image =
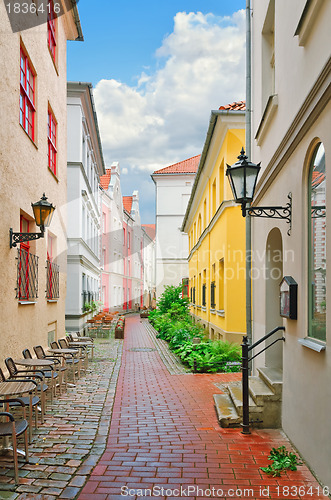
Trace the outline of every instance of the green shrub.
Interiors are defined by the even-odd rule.
[[[193,323],[192,317],[189,312],[189,307],[188,299],[181,297],[181,286],[167,286],[160,298],[157,304],[157,308],[149,314],[149,320],[154,327],[158,331],[157,337],[169,342],[169,348],[176,353],[184,364],[190,367],[190,369],[201,373],[206,372],[213,373],[222,371],[227,372],[239,371],[241,366],[235,365],[228,365],[228,363],[240,362],[241,358],[241,353],[239,345],[221,341],[211,341],[205,339],[205,332],[201,325]],[[200,339],[200,343],[193,343],[193,339]]]

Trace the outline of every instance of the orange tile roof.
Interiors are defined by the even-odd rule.
[[[133,198],[132,196],[123,196],[123,207],[129,214],[131,213]]]
[[[312,173],[312,185],[313,187],[317,187],[320,184],[325,180],[325,173],[314,170]]]
[[[102,189],[106,190],[108,189],[111,177],[111,169],[106,169],[106,174],[100,177],[100,185]]]
[[[156,230],[155,228],[155,224],[142,224],[142,226],[149,237],[153,240],[155,239],[155,234]]]
[[[242,111],[246,110],[246,108],[245,101],[238,101],[230,104],[225,105],[220,107],[219,110],[229,110]]]
[[[201,155],[200,154],[198,155],[178,163],[163,168],[154,172],[154,174],[166,174],[170,173],[171,174],[194,173],[197,171]]]

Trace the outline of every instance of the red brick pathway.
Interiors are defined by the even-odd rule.
[[[306,466],[301,466],[298,471],[289,473],[279,478],[269,478],[258,468],[268,464],[267,456],[272,447],[284,444],[290,449],[290,445],[282,432],[275,430],[256,430],[249,436],[243,436],[239,429],[220,429],[213,404],[213,394],[219,392],[213,382],[225,382],[238,374],[210,375],[170,375],[156,351],[137,351],[133,348],[154,348],[152,341],[139,317],[127,317],[122,365],[119,377],[107,447],[105,452],[79,496],[79,500],[106,500],[154,496],[158,498],[220,498],[224,499],[243,498],[252,500],[269,498],[288,499],[307,499],[328,498],[319,493],[318,484]]]

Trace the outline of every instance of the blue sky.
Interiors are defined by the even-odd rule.
[[[144,223],[154,223],[154,186],[149,174],[154,170],[185,159],[200,153],[204,143],[211,109],[216,109],[223,104],[244,98],[244,16],[245,0],[197,0],[139,1],[127,0],[123,2],[79,0],[78,7],[85,41],[68,43],[68,80],[92,82],[93,86],[105,160],[108,167],[114,161],[119,161],[122,171],[121,180],[123,194],[128,195],[135,189],[139,190],[142,219]]]

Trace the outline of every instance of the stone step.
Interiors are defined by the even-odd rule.
[[[259,376],[266,385],[277,395],[281,396],[282,392],[283,380],[283,374],[282,370],[273,368],[266,367],[258,368]]]
[[[241,383],[240,385],[229,385],[228,389],[229,391],[229,395],[232,401],[239,416],[242,417],[243,412],[242,389]],[[263,410],[263,406],[258,406],[254,401],[250,395],[249,398],[249,409],[250,415],[253,420],[258,419],[261,415]]]
[[[268,385],[267,386],[260,377],[256,376],[250,376],[249,379],[249,389],[250,395],[255,403],[259,406],[262,406],[264,403],[272,401],[280,401],[280,395],[273,392]]]
[[[241,418],[238,414],[229,395],[227,394],[216,394],[213,396],[218,419],[221,427],[241,427]]]

